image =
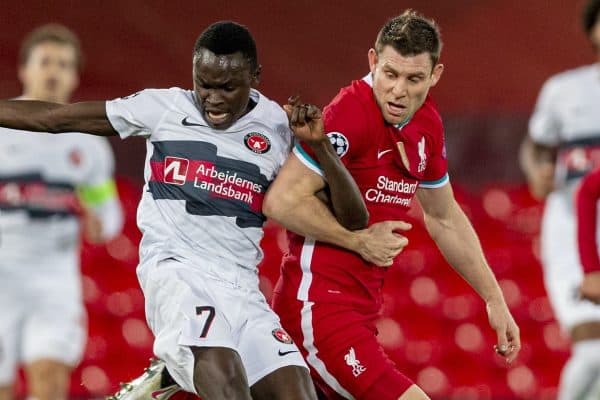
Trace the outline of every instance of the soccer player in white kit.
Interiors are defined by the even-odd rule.
[[[89,240],[96,242],[108,239],[120,231],[122,215],[112,176],[114,161],[107,139],[72,133],[56,139],[41,133],[24,133],[0,127],[0,262],[0,400],[13,399],[12,388],[18,366],[24,365],[29,399],[58,400],[67,399],[70,371],[79,362],[85,346],[86,336],[85,312],[82,299],[79,266],[79,236],[81,228]],[[78,38],[64,26],[47,24],[30,33],[22,45],[19,72],[24,94],[18,99],[49,101],[66,103],[77,86],[80,61],[80,48]]]
[[[576,216],[574,210],[574,193],[581,178],[600,163],[600,0],[589,0],[583,12],[583,27],[597,53],[598,62],[561,73],[547,80],[539,95],[535,109],[529,123],[529,135],[522,147],[522,165],[533,193],[539,197],[547,197],[542,224],[541,247],[545,286],[556,317],[564,330],[568,332],[573,343],[571,356],[562,372],[558,400],[598,398],[588,391],[600,380],[600,306],[580,298],[577,293],[583,274],[577,251],[576,230]]]
[[[266,191],[289,153],[292,137],[287,117],[281,107],[254,89],[260,74],[254,41],[247,28],[232,22],[219,22],[208,27],[199,37],[194,48],[193,65],[194,91],[176,88],[144,90],[127,97],[105,102],[86,102],[65,106],[48,103],[0,102],[0,125],[17,129],[59,132],[75,130],[100,135],[140,136],[146,138],[145,186],[138,210],[138,224],[143,234],[140,246],[140,262],[137,272],[146,300],[146,318],[155,336],[154,353],[166,363],[155,364],[138,380],[126,385],[117,395],[118,399],[150,398],[167,399],[182,388],[205,399],[317,399],[304,360],[259,291],[257,265],[263,256],[259,243],[263,234],[262,202]],[[319,240],[328,240],[328,235],[348,238],[346,245],[362,255],[402,250],[392,232],[383,233],[368,229],[356,232],[344,231],[329,222]],[[349,204],[356,205],[351,198],[360,199],[359,190],[353,190],[346,184]],[[322,153],[335,165],[342,166],[334,151]],[[327,166],[328,159],[318,159]]]

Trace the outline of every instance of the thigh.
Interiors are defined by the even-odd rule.
[[[22,337],[22,356],[24,364],[30,364],[38,360],[53,360],[70,367],[76,366],[82,357],[85,345],[87,332],[86,314],[77,289],[78,280],[77,276],[65,277],[64,285],[49,286],[46,290],[39,290],[36,304],[28,309],[24,318]]]
[[[21,310],[17,307],[10,306],[4,298],[0,298],[0,307],[2,307],[0,314],[0,386],[11,386],[15,378],[17,368],[20,356],[20,340],[22,328],[21,323]]]
[[[222,399],[251,400],[250,391],[242,361],[237,352],[231,349],[215,347],[192,347],[191,350],[194,356],[194,378],[195,392],[203,399]]]
[[[376,338],[376,330],[370,317],[358,313],[351,307],[328,304],[314,304],[310,302],[303,302],[298,318],[301,331],[302,343],[314,381],[329,399],[350,398],[369,400],[397,400],[414,383],[403,375],[385,353]]]
[[[308,377],[308,368],[298,348],[290,336],[281,326],[279,318],[269,306],[264,297],[258,289],[250,293],[246,299],[246,313],[247,320],[243,329],[239,333],[239,352],[247,372],[249,382],[251,386],[265,377],[280,369],[291,366],[300,368],[305,370]],[[293,367],[291,371],[297,371]]]
[[[262,378],[251,387],[251,391],[253,400],[316,400],[317,397],[314,386],[307,368],[296,366],[286,366],[276,370]]]
[[[140,280],[145,297],[146,317],[155,338],[153,349],[156,356],[165,361],[168,371],[176,382],[187,392],[195,392],[194,378],[195,360],[191,348],[221,348],[231,350],[237,354],[237,333],[240,323],[240,309],[242,302],[241,296],[230,290],[220,286],[208,277],[199,276],[197,272],[190,271],[186,265],[173,260],[168,260],[158,264],[152,271],[145,273],[144,279]],[[212,356],[213,352],[207,352],[206,357]]]

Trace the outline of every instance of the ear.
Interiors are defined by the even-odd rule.
[[[26,74],[26,69],[25,65],[20,64],[18,68],[18,78],[21,83],[21,85],[24,85],[25,76]]]
[[[440,79],[444,70],[444,65],[439,63],[434,66],[431,77],[432,81],[431,87],[435,86]]]
[[[377,53],[375,49],[371,48],[368,52],[368,57],[370,72],[373,73],[376,67],[378,59],[378,57]]]
[[[258,66],[253,76],[252,77],[251,86],[254,88],[256,88],[260,82],[260,78],[262,70],[262,65],[258,65]]]

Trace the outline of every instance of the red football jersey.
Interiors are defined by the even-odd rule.
[[[600,260],[598,252],[597,230],[598,208],[598,201],[600,198],[600,168],[591,172],[582,180],[580,188],[577,194],[577,236],[580,259],[584,270],[587,273],[600,271]]]
[[[440,187],[448,183],[447,164],[445,151],[442,120],[432,99],[428,97],[421,108],[406,122],[397,126],[386,123],[373,95],[371,75],[342,89],[324,110],[324,122],[326,131],[336,151],[358,185],[370,214],[369,224],[386,220],[404,220],[418,187]],[[379,305],[381,288],[386,268],[377,267],[364,261],[359,255],[343,249],[290,233],[290,253],[284,262],[279,290],[295,290],[300,301],[349,301]],[[300,143],[294,149],[295,155],[307,166],[319,174],[323,174],[308,145]]]

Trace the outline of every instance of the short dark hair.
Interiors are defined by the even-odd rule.
[[[375,44],[375,49],[379,55],[385,46],[390,45],[401,54],[405,56],[412,56],[427,52],[430,54],[432,65],[435,66],[439,60],[442,47],[441,35],[437,24],[432,20],[427,18],[413,10],[408,9],[401,14],[391,19],[382,27],[378,34]]]
[[[249,62],[253,72],[257,70],[258,66],[257,52],[255,42],[247,27],[231,21],[220,21],[211,25],[204,31],[200,35],[195,43],[194,52],[194,56],[202,49],[207,49],[217,55],[228,55],[240,52]]]
[[[75,33],[62,24],[52,23],[38,27],[26,36],[21,45],[19,56],[19,65],[25,65],[28,61],[33,49],[38,45],[45,42],[52,42],[64,45],[69,45],[73,47],[75,51],[77,68],[80,70],[83,64],[83,60],[80,41]]]
[[[590,34],[597,21],[600,16],[600,0],[591,0],[583,7],[582,18],[582,25],[586,34]]]

